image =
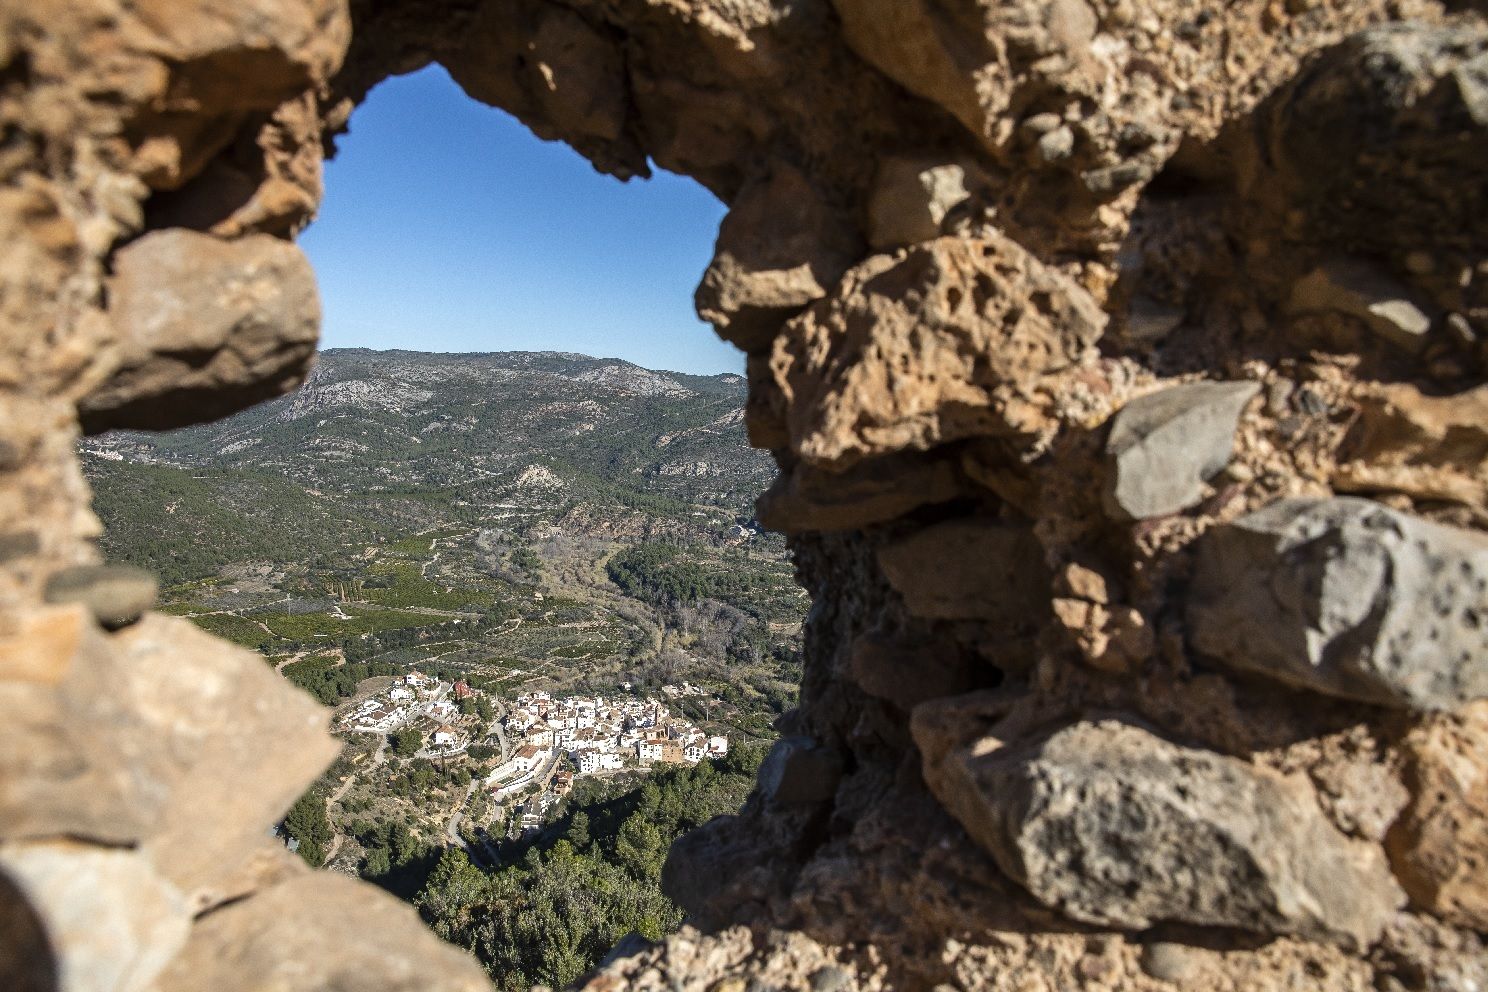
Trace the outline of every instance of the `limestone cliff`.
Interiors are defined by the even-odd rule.
[[[685,838],[671,853],[665,881],[699,928],[609,965],[588,983],[596,992],[767,989],[1452,990],[1488,988],[1488,385],[1488,22],[1470,0],[1149,0],[2,0],[0,16],[0,687],[9,717],[0,727],[0,986],[24,990],[477,989],[483,976],[374,891],[296,869],[256,839],[331,756],[322,713],[255,660],[146,608],[150,583],[94,566],[97,526],[73,452],[78,432],[198,423],[287,390],[309,370],[319,316],[308,264],[291,241],[319,203],[321,162],[356,101],[385,76],[440,61],[467,91],[624,178],[658,166],[692,176],[732,206],[696,304],[722,335],[749,353],[749,435],[780,467],[760,513],[791,538],[812,599],[803,696],[744,811]]]

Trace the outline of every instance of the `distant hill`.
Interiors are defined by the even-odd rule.
[[[496,505],[545,506],[553,519],[579,508],[601,515],[630,510],[657,521],[692,524],[699,516],[750,519],[753,497],[768,484],[774,469],[766,455],[747,448],[742,412],[747,386],[740,375],[696,376],[645,369],[625,361],[554,352],[454,354],[336,349],[323,352],[307,383],[295,393],[221,421],[167,433],[118,432],[83,441],[85,468],[97,491],[97,508],[106,525],[105,550],[116,557],[151,565],[170,582],[214,574],[223,566],[241,560],[297,560],[397,534],[483,518]]]

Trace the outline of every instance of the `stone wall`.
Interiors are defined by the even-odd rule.
[[[411,912],[365,886],[298,867],[263,832],[334,754],[323,711],[243,652],[149,610],[150,579],[98,564],[97,526],[72,448],[80,432],[176,426],[222,415],[293,387],[311,364],[319,320],[312,272],[292,240],[319,204],[322,158],[356,102],[381,78],[440,61],[468,91],[624,179],[658,166],[692,176],[731,205],[696,305],[750,359],[749,435],[781,468],[759,511],[791,539],[812,606],[803,692],[745,810],[684,838],[668,860],[665,883],[699,928],[611,964],[588,982],[596,992],[903,989],[1467,990],[1488,987],[1488,176],[1488,34],[1481,3],[1416,0],[1149,0],[0,0],[0,697],[0,986],[19,990],[482,989],[478,967],[424,933]]]

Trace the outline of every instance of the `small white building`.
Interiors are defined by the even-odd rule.
[[[637,744],[637,754],[639,762],[646,764],[661,760],[667,743],[664,739],[656,738],[649,738],[641,741]]]

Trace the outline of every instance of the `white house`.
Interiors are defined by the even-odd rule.
[[[663,754],[663,750],[667,743],[664,739],[657,738],[651,738],[640,741],[637,745],[638,760],[644,764],[661,760]]]
[[[716,757],[727,755],[729,748],[729,744],[727,738],[722,736],[713,736],[708,739],[707,747],[710,754]]]
[[[517,750],[510,761],[510,765],[519,775],[527,773],[540,765],[548,756],[548,752],[531,745],[525,745]]]

